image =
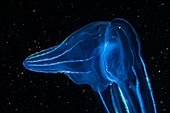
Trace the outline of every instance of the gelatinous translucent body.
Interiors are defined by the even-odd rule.
[[[66,38],[62,43],[58,45],[31,55],[22,63],[28,69],[32,71],[50,73],[55,73],[62,72],[66,74],[71,80],[77,84],[86,84],[90,85],[92,89],[96,92],[100,98],[106,112],[109,113],[115,112],[118,113],[156,113],[156,108],[150,84],[145,65],[141,55],[141,51],[140,42],[137,34],[133,27],[127,21],[123,19],[117,18],[111,22],[103,21],[94,22],[87,25],[76,31]]]

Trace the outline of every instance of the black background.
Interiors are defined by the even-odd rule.
[[[127,0],[114,0],[111,2],[105,0],[91,1],[81,1],[79,0],[70,2],[62,0],[48,1],[50,0],[39,0],[31,1],[12,0],[5,2],[1,2],[0,17],[0,35],[1,43],[0,41],[1,58],[0,91],[1,95],[0,104],[0,113],[68,113],[103,113],[102,107],[98,103],[90,87],[86,85],[75,85],[68,77],[63,74],[47,74],[31,72],[25,69],[22,65],[23,60],[29,55],[43,49],[53,46],[62,42],[68,35],[87,24],[96,21],[110,21],[117,17],[126,19],[134,26],[139,35],[141,40],[142,52],[144,57],[151,83],[157,107],[158,113],[163,113],[168,112],[169,95],[168,94],[169,56],[169,45],[170,31],[169,26],[170,20],[169,5],[168,0],[154,0],[136,1],[132,2]]]

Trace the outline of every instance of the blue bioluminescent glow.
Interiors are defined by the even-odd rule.
[[[71,80],[77,84],[89,84],[95,93],[96,91],[104,108],[107,113],[114,113],[112,112],[121,113],[156,113],[156,107],[152,92],[151,86],[143,59],[141,54],[141,50],[140,41],[138,36],[136,32],[130,23],[123,19],[117,18],[110,22],[106,21],[99,21],[91,23],[87,25],[76,31],[69,36],[60,44],[50,48],[41,51],[31,55],[23,62],[24,67],[32,71],[48,73],[55,73],[62,72],[68,76]]]

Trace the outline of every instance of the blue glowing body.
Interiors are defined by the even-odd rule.
[[[111,22],[103,21],[94,22],[89,24],[85,26],[73,33],[64,40],[61,44],[42,51],[36,53],[29,56],[23,63],[26,68],[32,71],[50,73],[55,73],[62,72],[68,76],[71,80],[77,84],[86,84],[90,85],[92,89],[96,92],[100,98],[106,112],[109,113],[115,112],[118,113],[156,113],[156,107],[153,96],[152,91],[144,62],[141,55],[141,51],[140,42],[138,36],[136,32],[129,22],[123,19],[117,18]]]

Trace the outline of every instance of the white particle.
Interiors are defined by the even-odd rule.
[[[42,102],[40,104],[42,107]]]
[[[88,110],[85,111],[88,112]]]
[[[151,59],[152,60],[155,58],[152,56]]]
[[[160,104],[163,104],[163,101],[160,101]]]
[[[158,70],[159,73],[162,71]]]
[[[164,59],[167,59],[166,55],[165,57],[164,55]]]
[[[166,109],[163,109],[163,111],[166,111]]]
[[[34,40],[34,44],[35,43],[38,41]]]
[[[46,108],[48,108],[48,105],[46,105]]]
[[[163,6],[166,4],[162,3],[159,5]]]

